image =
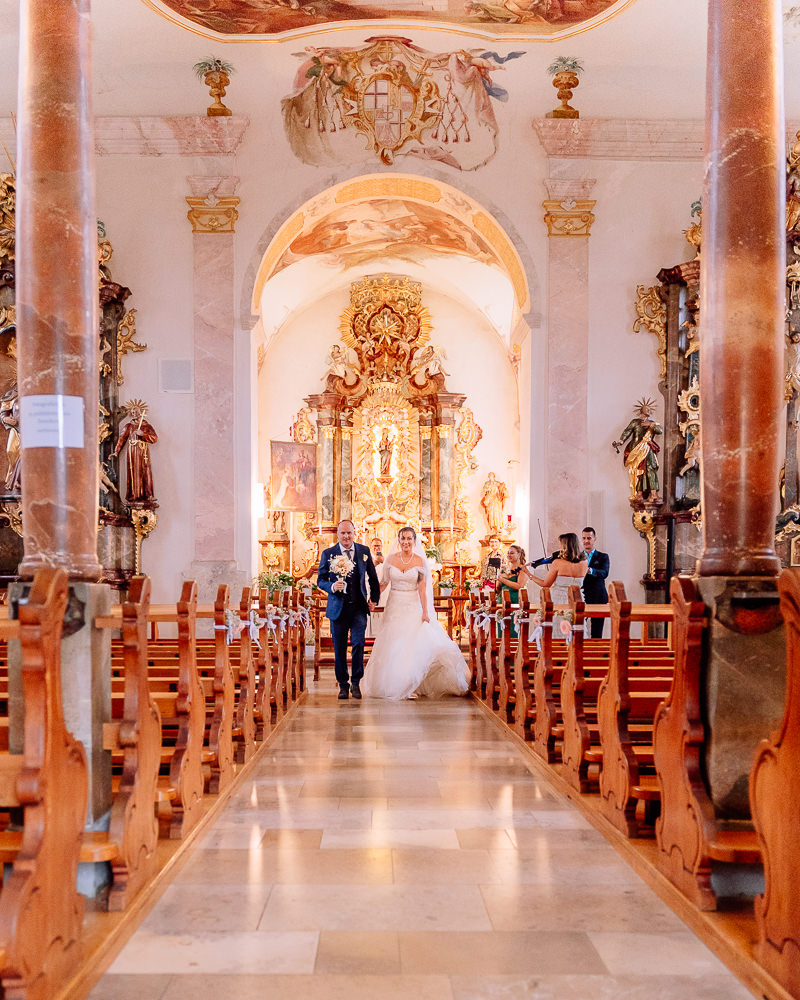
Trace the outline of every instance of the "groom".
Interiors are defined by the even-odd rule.
[[[339,700],[347,700],[351,691],[355,699],[361,699],[360,683],[363,673],[364,642],[367,616],[380,598],[380,586],[370,551],[367,546],[355,543],[355,528],[350,520],[342,520],[337,527],[338,544],[322,551],[318,573],[318,586],[328,593],[326,615],[330,621],[334,648],[336,679],[339,685]],[[331,571],[330,563],[339,554],[347,555],[355,567],[344,580]],[[348,675],[347,656],[348,633],[351,645],[351,676]]]

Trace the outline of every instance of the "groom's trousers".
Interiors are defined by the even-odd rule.
[[[363,663],[365,634],[367,619],[367,613],[364,607],[355,603],[344,603],[339,617],[331,623],[331,631],[334,649],[336,679],[340,687],[348,686],[351,682],[355,685],[360,685],[364,670]],[[351,667],[349,673],[347,662],[348,638],[351,646]]]

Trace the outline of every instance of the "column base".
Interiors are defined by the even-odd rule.
[[[707,730],[705,761],[710,796],[720,817],[748,819],[750,815],[749,794],[749,774],[757,744],[775,729],[782,718],[785,694],[786,648],[784,627],[777,600],[777,590],[774,577],[753,577],[707,576],[696,578],[698,590],[709,611],[710,626],[705,647],[704,682],[704,720]]]

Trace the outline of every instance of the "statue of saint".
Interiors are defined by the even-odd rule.
[[[659,501],[658,459],[657,455],[660,449],[653,438],[663,432],[663,428],[651,418],[656,406],[653,400],[642,398],[634,408],[634,417],[620,434],[620,440],[613,442],[613,446],[618,452],[623,443],[625,447],[623,455],[625,466],[629,474],[630,488],[629,500],[641,499]]]
[[[391,476],[391,461],[394,443],[394,437],[390,437],[388,428],[384,427],[382,430],[382,436],[378,445],[380,476],[382,478]]]
[[[4,483],[5,493],[15,493],[20,491],[21,483],[21,442],[19,428],[19,417],[20,409],[18,387],[16,377],[16,340],[13,336],[8,343],[7,354],[14,364],[14,381],[10,388],[0,398],[0,424],[7,432],[6,450],[7,464],[7,470]]]
[[[128,404],[126,411],[130,419],[119,436],[113,455],[117,457],[127,442],[128,448],[127,454],[126,503],[156,507],[149,445],[158,441],[156,432],[150,423],[146,421],[147,406],[140,400],[134,400]]]
[[[490,472],[482,489],[481,504],[484,509],[490,534],[496,535],[502,532],[503,524],[504,506],[509,496],[507,488],[504,483],[497,480],[494,473]]]

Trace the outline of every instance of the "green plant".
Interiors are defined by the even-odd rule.
[[[208,59],[200,61],[193,66],[193,70],[199,78],[203,78],[207,73],[214,72],[223,72],[230,75],[234,72],[233,66],[229,63],[217,57],[211,56]]]
[[[439,580],[439,588],[448,588],[453,589],[455,585],[455,580],[452,574],[448,573],[443,573]]]
[[[434,545],[425,547],[425,554],[428,559],[432,559],[438,563],[442,563],[442,555],[438,545]]]
[[[286,589],[294,585],[295,579],[291,574],[283,571],[274,572],[270,571],[262,571],[257,577],[255,582],[258,588],[267,590],[270,593],[276,590],[281,590]]]
[[[583,72],[583,67],[578,58],[559,56],[548,66],[547,71],[552,76],[562,72],[571,72],[578,76]]]

